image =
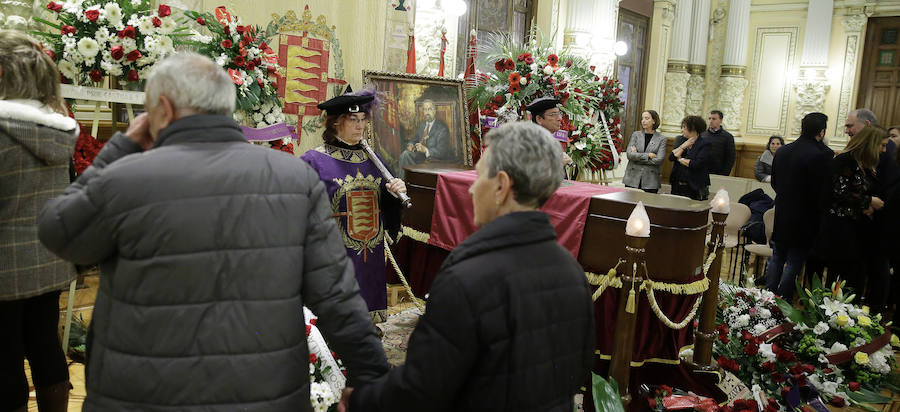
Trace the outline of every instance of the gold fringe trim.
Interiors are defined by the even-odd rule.
[[[406,236],[412,239],[421,243],[427,243],[430,239],[430,234],[428,233],[422,232],[406,226],[402,226],[402,230],[398,239],[403,236]]]

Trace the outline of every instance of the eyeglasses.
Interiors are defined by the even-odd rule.
[[[562,113],[558,110],[552,112],[548,111],[543,114],[542,117],[547,118],[560,118],[562,117]]]

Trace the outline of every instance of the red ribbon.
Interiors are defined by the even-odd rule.
[[[829,362],[829,363],[837,365],[851,360],[856,353],[863,352],[867,354],[871,354],[879,350],[890,343],[891,335],[891,331],[886,331],[884,334],[873,340],[870,343],[852,348],[848,350],[831,354],[826,356]]]
[[[758,336],[763,341],[767,342],[780,334],[785,333],[792,331],[794,327],[794,323],[784,323],[764,332]]]

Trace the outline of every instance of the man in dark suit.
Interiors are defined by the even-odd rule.
[[[422,163],[428,160],[441,160],[446,161],[455,160],[456,158],[449,145],[449,127],[435,116],[436,111],[434,101],[427,99],[422,103],[424,121],[418,125],[414,136],[407,144],[407,148],[399,157],[400,174],[402,178],[404,166]]]
[[[828,165],[834,154],[823,142],[827,123],[827,115],[815,112],[806,115],[801,122],[801,136],[795,141],[779,149],[774,158],[771,184],[777,195],[775,201],[775,218],[773,238],[773,255],[769,261],[766,277],[766,285],[772,291],[790,301],[794,292],[796,276],[800,271],[811,248],[820,224],[821,210],[821,195],[825,188]]]
[[[723,113],[718,110],[712,110],[709,114],[708,121],[710,127],[699,136],[710,145],[709,159],[710,163],[709,168],[709,174],[713,174],[726,176],[730,175],[736,159],[736,153],[733,135],[722,127]]]

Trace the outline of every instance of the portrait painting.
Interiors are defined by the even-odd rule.
[[[368,87],[374,86],[377,93],[377,105],[373,111],[369,137],[377,153],[396,176],[402,178],[404,174],[404,167],[428,163],[463,164],[472,166],[463,84],[462,80],[410,74],[364,71],[363,76]]]

